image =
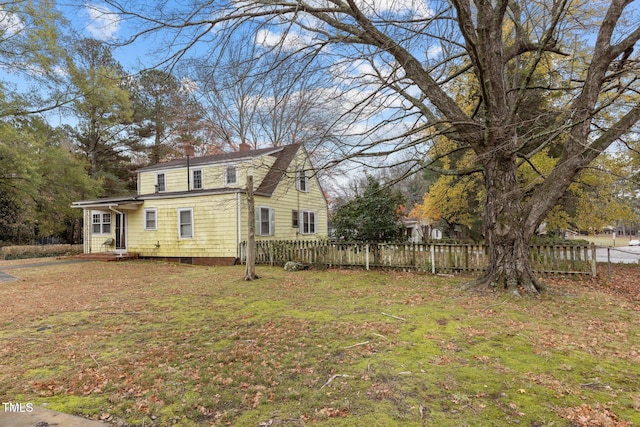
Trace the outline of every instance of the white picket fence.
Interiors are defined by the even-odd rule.
[[[374,268],[407,270],[436,273],[451,273],[460,272],[479,273],[487,268],[489,262],[488,247],[482,244],[450,244],[430,243],[420,244],[346,243],[325,241],[277,240],[266,240],[256,242],[256,264],[282,265],[289,260],[312,265],[321,265],[329,267],[358,267],[367,269]],[[567,274],[596,275],[596,254],[594,245],[531,245],[529,259],[533,270],[539,273],[548,275]],[[246,242],[242,242],[240,249],[242,264],[246,259]]]

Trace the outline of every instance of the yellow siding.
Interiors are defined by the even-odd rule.
[[[150,194],[155,193],[156,177],[159,173],[165,173],[165,192],[187,191],[187,173],[186,168],[181,168],[179,169],[171,169],[145,172],[141,172],[138,177],[139,181],[139,194]]]
[[[243,168],[242,184],[242,188],[246,188],[247,176],[252,173],[254,177],[254,184],[256,188],[257,188],[275,162],[275,158],[271,156],[264,156],[254,160],[252,164],[247,167]]]
[[[246,161],[238,163],[221,163],[213,165],[192,166],[189,170],[201,170],[203,178],[203,189],[234,188],[246,188],[246,178],[249,173],[253,173],[254,177],[254,182],[261,182],[261,181],[275,161],[275,158],[271,156],[264,156],[250,161]],[[138,194],[155,194],[156,176],[159,173],[165,173],[165,192],[174,192],[187,191],[189,182],[191,182],[191,177],[188,177],[187,168],[183,168],[141,172],[138,177],[139,182],[138,187]],[[225,181],[226,166],[235,166],[237,169],[237,183],[228,185]]]
[[[321,189],[315,176],[311,176],[309,180],[309,192],[301,192],[296,189],[296,169],[300,166],[310,169],[311,165],[306,158],[306,153],[301,149],[289,168],[271,197],[255,196],[255,207],[269,207],[275,209],[275,236],[255,236],[260,240],[292,240],[296,239],[305,240],[314,240],[328,237],[327,210],[327,204]],[[312,211],[316,213],[316,234],[299,234],[299,228],[292,228],[292,210],[299,211]],[[242,212],[243,235],[241,239],[246,240],[247,232],[246,204],[244,202]],[[261,182],[257,181],[256,188]],[[311,170],[306,172],[311,175]]]
[[[236,222],[237,202],[236,194],[227,194],[211,196],[200,196],[181,198],[146,200],[143,207],[129,215],[128,230],[129,242],[128,251],[151,257],[235,257],[237,253],[237,226]],[[178,209],[189,208],[193,209],[194,234],[192,238],[179,239],[178,226]],[[157,209],[157,230],[144,230],[144,209]]]

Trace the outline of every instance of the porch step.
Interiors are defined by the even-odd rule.
[[[82,259],[85,260],[108,261],[123,261],[128,260],[139,259],[140,257],[138,253],[115,254],[116,253],[91,253],[87,254],[81,254],[66,258]]]

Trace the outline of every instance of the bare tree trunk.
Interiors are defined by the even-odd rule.
[[[258,277],[255,270],[256,254],[255,225],[255,205],[253,191],[253,176],[249,175],[247,178],[247,204],[248,232],[247,239],[246,262],[246,267],[244,279],[246,281],[256,280]]]
[[[528,228],[528,218],[530,213],[525,211],[522,191],[519,187],[517,179],[517,166],[515,160],[508,155],[501,156],[496,155],[485,163],[485,181],[487,192],[485,203],[484,222],[485,241],[489,248],[490,254],[489,267],[483,276],[469,285],[475,286],[479,285],[506,290],[518,295],[522,292],[530,294],[537,294],[545,289],[545,285],[536,277],[530,266],[528,257],[530,241],[534,231]]]

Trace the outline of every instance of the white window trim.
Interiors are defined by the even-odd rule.
[[[275,236],[275,209],[267,206],[259,206],[255,208],[255,220],[256,236]],[[268,209],[269,221],[269,230],[267,234],[262,233],[262,209]]]
[[[296,188],[298,191],[305,192],[309,192],[309,178],[307,175],[307,171],[303,166],[296,168]],[[304,188],[300,183],[304,182]]]
[[[224,179],[225,185],[234,185],[238,183],[238,169],[236,165],[228,165],[224,167]],[[234,169],[234,180],[233,182],[229,181],[229,171],[230,167]]]
[[[194,221],[193,208],[178,208],[177,211],[177,220],[178,234],[178,238],[181,240],[194,239]],[[190,217],[191,221],[190,228],[191,236],[182,236],[182,232],[181,215],[182,212],[190,212]]]
[[[147,231],[156,231],[158,228],[158,219],[157,208],[146,208],[148,209],[144,209],[143,215],[144,215],[143,219],[144,223],[144,230]],[[151,213],[152,211],[154,214],[154,220],[155,226],[152,228],[148,227],[147,220],[147,213]]]
[[[299,229],[300,233],[306,235],[317,234],[318,224],[318,217],[316,211],[305,210],[301,210],[299,213],[299,221],[298,219]],[[313,232],[309,231],[305,232],[304,230],[305,226],[304,216],[305,214],[310,215],[308,214],[313,214]],[[307,222],[310,224],[312,222]]]
[[[166,192],[167,184],[166,177],[166,173],[164,172],[157,172],[155,178],[155,186],[156,192],[160,193],[161,192]],[[160,189],[160,186],[158,180],[160,175],[164,176],[163,177],[163,187],[165,188]]]
[[[92,211],[91,218],[91,234],[102,234],[102,213],[93,213]],[[98,225],[99,232],[94,231],[94,226]],[[96,219],[98,220],[96,223]]]
[[[192,189],[196,190],[203,189],[204,187],[204,174],[202,169],[201,168],[191,169],[191,183]],[[196,172],[200,172],[200,187],[196,187],[195,184],[195,174]]]
[[[113,230],[112,226],[112,222],[111,213],[102,211],[93,211],[91,217],[91,235],[111,235]],[[104,226],[109,223],[109,232],[105,233],[104,230]],[[99,225],[100,232],[94,232],[94,225]],[[99,215],[99,222],[94,222],[94,216]],[[105,218],[109,218],[109,222],[105,221]]]

